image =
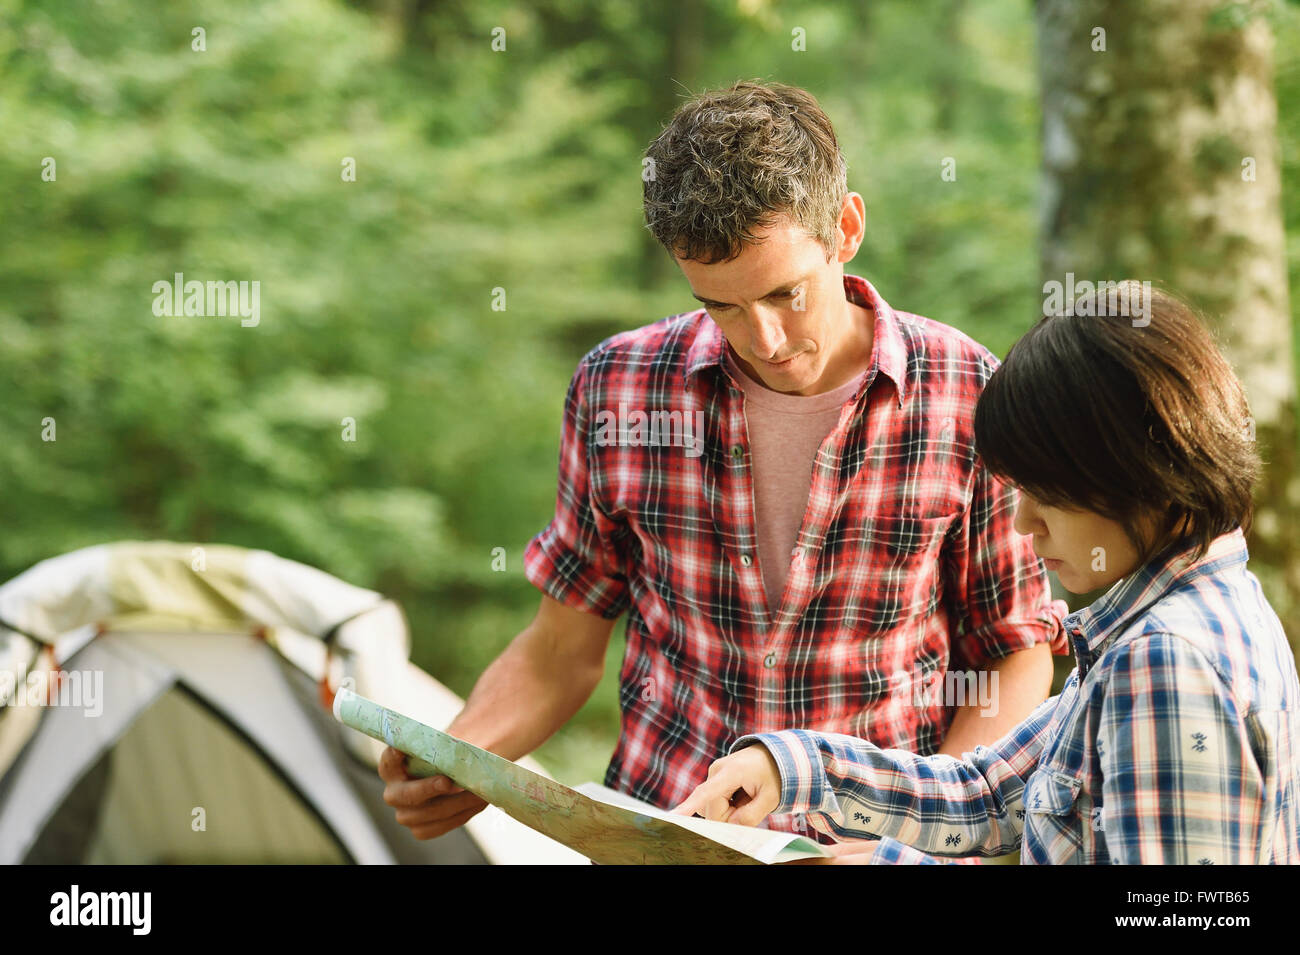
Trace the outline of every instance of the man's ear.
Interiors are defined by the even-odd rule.
[[[865,206],[858,210],[858,205],[862,203],[861,196],[850,191],[846,194],[837,225],[839,240],[836,251],[844,253],[848,256],[840,261],[849,262],[856,254],[865,236]],[[851,214],[851,209],[859,214],[854,217],[861,220],[861,231],[856,242],[851,242],[844,220]]]

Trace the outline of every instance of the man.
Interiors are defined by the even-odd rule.
[[[738,735],[800,727],[864,736],[885,747],[956,754],[997,740],[1046,698],[1052,680],[1048,641],[1060,641],[1064,602],[1051,600],[1042,564],[1012,527],[1015,496],[981,467],[973,454],[972,418],[977,396],[998,363],[992,354],[955,329],[892,309],[867,281],[842,271],[863,240],[863,199],[846,188],[846,167],[829,121],[807,92],[777,84],[741,83],[686,103],[647,152],[644,194],[649,229],[672,255],[704,308],[614,336],[583,358],[568,390],[562,430],[556,515],[525,551],[525,574],[544,592],[536,618],[484,672],[449,732],[512,759],[532,751],[580,708],[598,682],[614,618],[628,610],[627,649],[620,675],[621,731],[605,784],[668,809],[684,800]],[[386,799],[417,838],[432,838],[462,824],[485,805],[444,778],[410,780],[391,748],[380,761]],[[823,838],[793,816],[772,818],[770,825]],[[958,671],[981,672],[977,680],[949,680]]]

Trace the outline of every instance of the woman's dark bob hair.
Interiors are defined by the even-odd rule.
[[[991,472],[1047,506],[1095,513],[1122,524],[1139,554],[1139,567],[1169,546],[1193,547],[1198,560],[1214,538],[1239,526],[1248,531],[1253,513],[1252,493],[1260,471],[1253,424],[1242,387],[1198,312],[1177,297],[1143,283],[1123,282],[1111,302],[1146,302],[1141,322],[1132,316],[1142,309],[1080,308],[1078,300],[1063,314],[1047,315],[1016,343],[987,383],[977,405],[974,422],[976,451]],[[1151,540],[1141,539],[1139,516],[1154,516],[1158,529]]]

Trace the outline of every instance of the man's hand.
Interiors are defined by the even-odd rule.
[[[698,814],[708,818],[742,825],[757,826],[780,804],[781,780],[777,764],[765,746],[754,744],[712,763],[709,768],[707,780],[673,811],[687,815]]]
[[[448,733],[511,760],[535,750],[583,705],[602,676],[605,654],[614,621],[571,609],[543,594],[536,617],[479,678],[463,710],[447,728]],[[486,807],[485,801],[458,786],[444,775],[416,779],[406,772],[404,755],[390,747],[382,755],[377,769],[385,784],[384,801],[396,810],[395,819],[418,839],[431,839],[455,829]]]
[[[405,769],[405,754],[388,746],[379,759],[378,772],[385,783],[384,802],[396,809],[395,818],[398,823],[408,828],[416,839],[425,840],[440,836],[462,825],[487,806],[484,800],[456,785],[444,775],[421,778],[412,777]]]

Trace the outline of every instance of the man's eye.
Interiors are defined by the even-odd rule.
[[[725,304],[705,303],[705,309],[711,312],[727,310],[734,308],[734,306]],[[785,292],[775,293],[770,297],[776,299],[789,299],[793,298],[798,294],[798,290],[790,290]]]

